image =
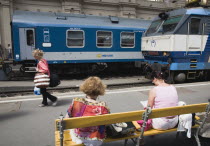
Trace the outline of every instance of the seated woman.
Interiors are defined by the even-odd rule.
[[[89,78],[85,80],[83,84],[80,86],[80,90],[84,92],[86,94],[85,98],[74,98],[72,102],[72,103],[67,111],[66,118],[72,117],[91,116],[97,115],[108,114],[109,113],[109,109],[107,108],[106,103],[102,101],[98,101],[97,99],[99,95],[104,95],[106,87],[102,82],[100,78],[96,77],[89,77]],[[78,128],[71,130],[71,136],[75,136],[81,140],[84,145],[89,146],[101,146],[105,137],[105,127],[106,126],[102,125],[100,126],[95,126],[83,128]]]
[[[167,84],[164,80],[165,78],[164,74],[161,72],[153,72],[151,78],[152,76],[152,83],[153,83],[157,86],[152,89],[151,89],[149,93],[148,104],[151,108],[156,109],[158,108],[173,107],[178,105],[178,96],[176,88],[172,85]],[[178,116],[168,116],[170,117],[165,117],[152,119],[152,125],[154,129],[165,130],[173,128],[177,125],[178,121]]]

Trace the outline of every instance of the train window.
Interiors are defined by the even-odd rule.
[[[181,20],[182,16],[177,16],[179,17],[172,17],[167,19],[163,24],[163,25],[162,29],[163,33],[174,31],[174,30],[179,22]]]
[[[67,46],[70,47],[84,47],[84,31],[78,31],[72,30],[68,30],[67,33]]]
[[[34,31],[32,30],[26,30],[26,31],[27,45],[30,46],[34,46]]]
[[[132,47],[133,49],[135,42],[135,33],[133,32],[122,32],[121,35],[121,47],[123,48],[128,47]]]
[[[190,34],[199,34],[200,23],[201,19],[199,18],[191,18],[190,29]]]
[[[163,20],[155,20],[157,21],[153,21],[150,26],[146,33],[146,35],[154,33],[158,30],[159,26],[161,25]]]
[[[110,31],[97,31],[97,47],[112,47],[112,32]]]

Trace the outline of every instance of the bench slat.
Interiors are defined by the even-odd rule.
[[[171,116],[185,114],[189,113],[193,113],[204,112],[208,103],[203,103],[199,104],[196,104],[183,106],[173,107],[167,108],[153,109],[151,114],[150,114],[149,118],[153,119],[154,118],[162,117]]]
[[[161,130],[151,129],[149,130],[144,132],[144,136],[148,136],[160,134],[176,131],[177,131],[177,128],[172,128],[174,129],[165,130]],[[83,146],[83,144],[77,144],[73,142],[72,141],[71,136],[70,138],[69,130],[65,130],[67,131],[64,131],[64,146]],[[138,138],[140,134],[140,132],[135,132],[135,134],[134,135],[118,138],[111,138],[109,137],[104,140],[105,143],[110,142],[122,140],[134,138]],[[57,130],[55,133],[55,140],[56,146],[60,146],[60,140],[59,133]],[[196,128],[200,125],[196,125],[191,128]]]
[[[141,119],[143,117],[141,117],[144,111],[145,110],[140,110],[142,111],[135,111],[129,112],[117,113],[94,116],[80,117],[79,117],[64,119],[65,125],[65,129],[81,128],[86,127],[101,125],[105,125],[122,122],[136,121]],[[56,123],[60,121],[58,120],[56,120]]]
[[[96,116],[80,117],[64,119],[65,123],[65,129],[69,129],[87,127],[99,125],[106,125],[114,123],[125,122],[141,120],[142,118],[142,114],[146,111],[142,110],[139,110],[141,111],[133,111],[129,112],[117,113],[102,115]],[[204,112],[208,103],[203,103],[199,104],[195,104],[183,106],[171,107],[169,108],[153,109],[151,115],[148,117],[151,118],[165,117],[167,116],[178,115],[182,114],[191,113]],[[58,119],[57,119],[55,124],[57,125],[57,122],[60,120]]]

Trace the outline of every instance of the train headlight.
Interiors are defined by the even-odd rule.
[[[147,56],[149,54],[145,51],[142,52],[143,56]]]
[[[163,56],[170,56],[170,52],[163,52]]]

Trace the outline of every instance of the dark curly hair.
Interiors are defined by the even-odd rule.
[[[151,74],[151,78],[154,79],[154,78],[159,79],[166,80],[167,79],[167,75],[161,71],[153,71]]]

